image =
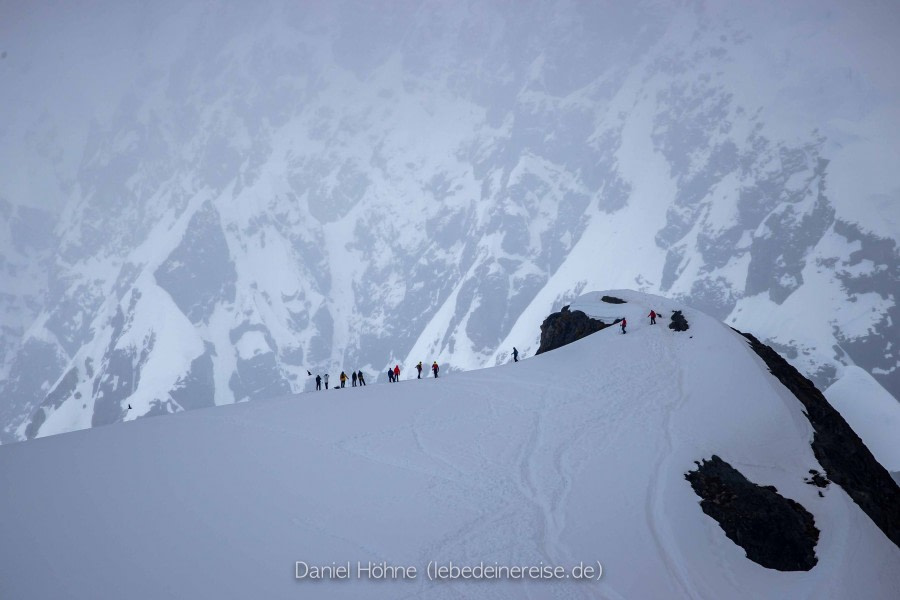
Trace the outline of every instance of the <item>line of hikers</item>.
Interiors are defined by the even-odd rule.
[[[340,388],[344,388],[348,380],[351,381],[351,387],[366,386],[364,374],[361,370],[352,372],[349,378],[343,370],[339,376]],[[317,374],[315,379],[317,391],[322,390],[323,382],[325,391],[329,389],[329,376],[327,373],[323,376]],[[394,367],[387,370],[389,382],[393,383],[399,381],[400,371],[399,364]],[[433,377],[437,379],[440,368],[436,360],[431,367],[433,373]],[[423,365],[421,361],[416,365],[417,373],[417,380],[422,378]]]
[[[360,370],[357,372],[353,372],[349,378],[343,370],[340,375],[340,388],[344,388],[347,380],[350,379],[352,387],[365,386],[366,384],[363,372]],[[400,368],[397,363],[393,368],[387,368],[388,380],[391,383],[398,382],[400,375]],[[329,390],[329,375],[325,373],[324,378],[317,374],[315,379],[316,383],[316,390],[321,390],[323,382],[326,390]],[[650,313],[647,315],[650,319],[650,324],[655,326],[658,313],[651,309]],[[434,379],[439,376],[439,365],[435,360],[431,367]],[[420,360],[415,367],[417,371],[417,379],[422,379],[423,364]],[[619,322],[622,334],[626,333],[627,319],[623,317]],[[519,351],[514,347],[512,354],[514,362],[518,362]]]
[[[361,370],[357,372],[352,372],[351,377],[348,377],[345,372],[342,371],[339,377],[340,384],[339,388],[344,388],[348,380],[352,380],[352,387],[365,386],[366,384],[363,372]],[[326,373],[323,377],[317,374],[315,379],[316,383],[316,390],[321,390],[324,382],[324,389],[329,390],[329,375]]]
[[[395,365],[393,369],[389,367],[387,371],[388,375],[388,379],[391,383],[399,381],[400,371],[399,365]],[[431,367],[433,373],[433,377],[437,379],[440,370],[437,361],[434,361]],[[423,364],[420,360],[416,366],[417,374],[417,379],[422,379]]]

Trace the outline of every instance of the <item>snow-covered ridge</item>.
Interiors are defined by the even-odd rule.
[[[550,353],[491,368],[428,379],[298,395],[104,427],[0,447],[0,486],[15,493],[0,495],[0,535],[7,550],[0,561],[0,590],[11,597],[244,597],[291,598],[311,592],[322,598],[469,597],[516,598],[552,594],[573,598],[625,598],[894,597],[900,583],[900,552],[834,483],[823,490],[803,482],[810,469],[822,470],[810,449],[811,429],[796,399],[770,373],[741,336],[711,317],[671,300],[627,291],[612,291],[629,302],[610,309],[598,303],[599,293],[584,294],[572,303],[598,316],[628,316],[628,334],[611,327]],[[818,563],[810,572],[779,572],[752,563],[701,510],[684,473],[716,453],[758,485],[770,485],[811,512],[821,535],[815,548]],[[605,571],[597,582],[429,582],[423,573],[428,563],[570,566],[600,561]],[[294,581],[294,561],[325,565],[373,561],[418,568],[420,576],[409,581]],[[643,317],[652,308],[666,315],[682,308],[691,328],[680,334]]]

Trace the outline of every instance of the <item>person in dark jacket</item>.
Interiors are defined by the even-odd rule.
[[[620,323],[622,333],[625,334],[626,332],[627,319],[623,318]]]
[[[421,379],[421,375],[423,368],[422,363],[420,360],[419,362],[416,366],[417,372],[417,379]]]
[[[357,373],[354,371],[351,376],[351,381],[352,387],[356,387],[357,385]]]
[[[360,370],[358,373],[358,381],[360,386],[365,386],[366,384],[363,372]]]
[[[389,382],[394,382],[394,376],[393,369],[389,367],[388,370],[388,374]]]
[[[516,348],[514,346],[513,349],[513,354],[514,362],[518,362],[518,352]]]
[[[654,310],[651,309],[651,310],[648,316],[649,316],[651,325],[656,323],[656,317],[657,315]]]
[[[436,379],[438,377],[438,373],[439,369],[438,363],[434,360],[432,367],[433,375]]]
[[[319,391],[323,388],[321,387],[322,381],[321,376],[317,374],[315,381],[316,381],[316,390]]]

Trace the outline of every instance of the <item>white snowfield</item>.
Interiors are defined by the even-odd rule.
[[[683,308],[663,298],[614,290],[628,305],[599,303],[600,292],[581,296],[571,307],[604,317],[627,316],[628,334],[612,327],[558,350],[494,368],[411,382],[408,367],[401,383],[302,394],[277,400],[218,407],[71,433],[0,448],[0,598],[146,599],[175,598],[610,598],[896,598],[900,585],[900,552],[838,486],[831,484],[821,496],[802,480],[810,469],[822,470],[810,449],[811,429],[798,401],[774,378],[738,334],[705,315],[685,308],[691,330],[679,334],[667,328],[672,309]],[[717,454],[757,484],[773,486],[811,512],[820,531],[817,566],[808,572],[778,572],[754,564],[703,511],[684,475],[697,461]],[[428,580],[428,561],[463,566],[554,566],[603,565],[600,580]],[[357,560],[416,569],[416,578],[376,581],[356,578]],[[312,566],[351,565],[349,580],[296,580],[297,560]],[[652,307],[663,315],[653,327],[646,316]]]
[[[862,438],[877,460],[891,472],[900,473],[900,403],[867,372],[860,367],[852,366],[846,369],[845,375],[826,390],[825,394],[830,403],[838,410],[853,429]]]

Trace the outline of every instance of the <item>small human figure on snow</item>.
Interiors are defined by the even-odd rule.
[[[329,388],[329,375],[326,373],[324,376],[324,380],[325,390],[328,390]]]
[[[322,380],[321,376],[317,374],[315,381],[316,381],[316,390],[319,391],[322,389]]]
[[[652,308],[649,314],[650,322],[651,325],[656,324],[656,320],[657,314]]]
[[[419,362],[416,366],[417,372],[417,379],[421,379],[421,375],[423,368],[422,362],[420,360]]]
[[[513,349],[513,354],[514,362],[518,362],[518,352],[516,348],[514,346]]]
[[[432,369],[434,377],[437,378],[438,376],[439,367],[436,361],[435,360],[432,366]]]
[[[388,374],[389,382],[393,383],[394,381],[394,374],[393,369],[389,367],[387,373],[388,371]]]
[[[351,376],[351,383],[352,387],[356,387],[357,385],[357,373],[354,371]]]
[[[399,381],[399,377],[400,373],[399,365],[395,365],[394,370],[394,382]]]
[[[623,318],[620,323],[622,334],[625,334],[626,332],[627,319]]]
[[[358,381],[360,386],[365,386],[366,384],[363,372],[360,370],[358,373]]]

